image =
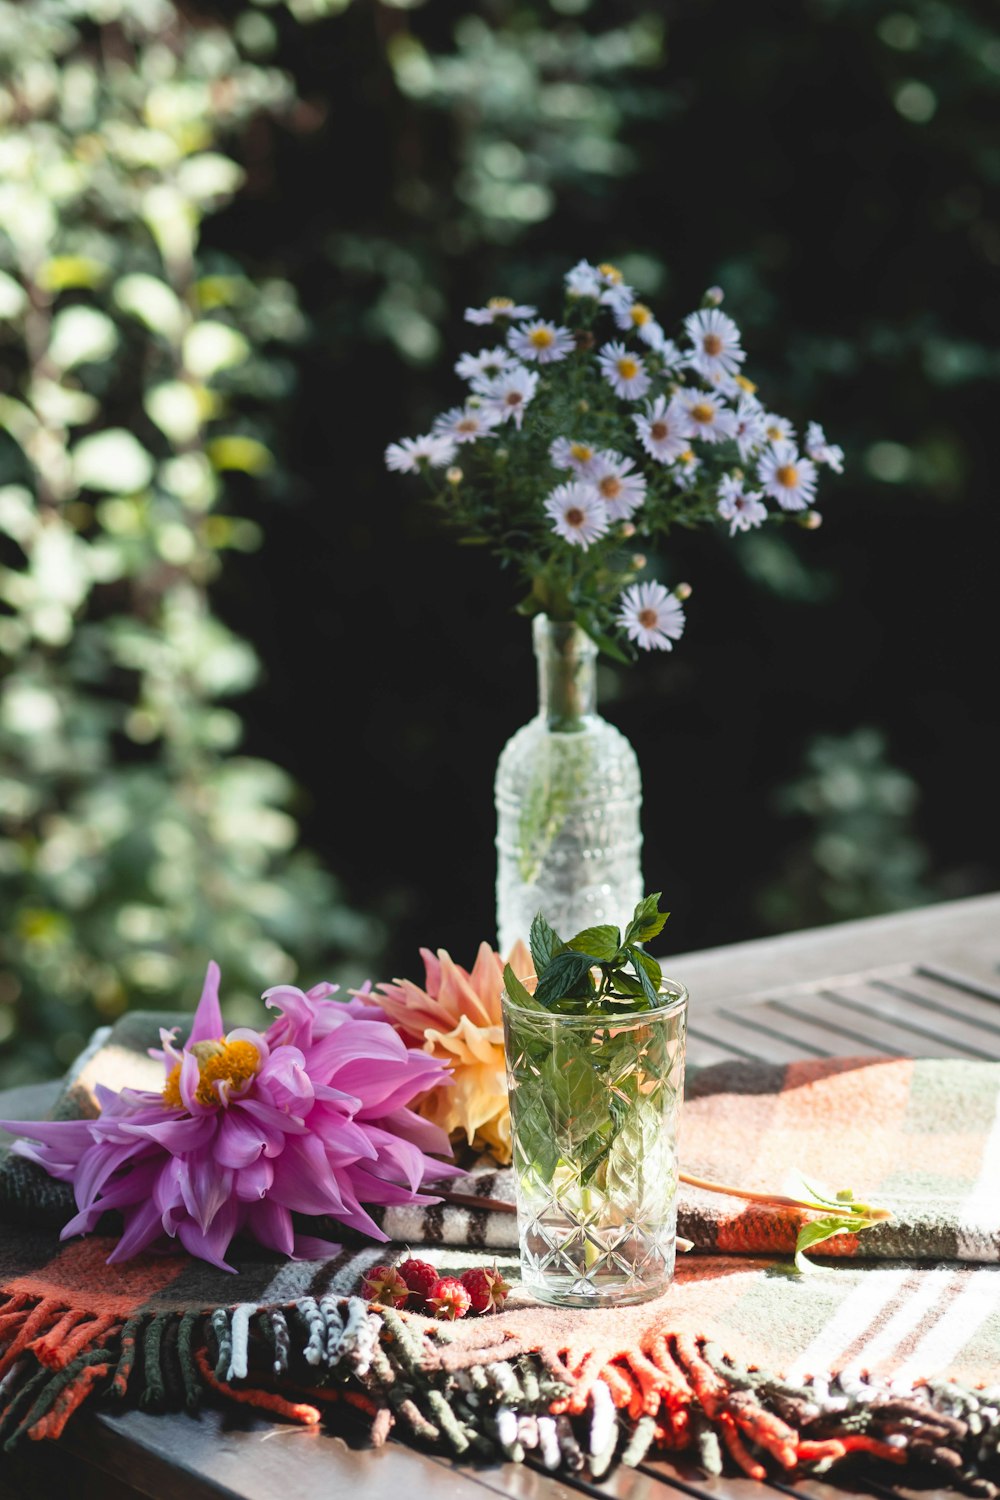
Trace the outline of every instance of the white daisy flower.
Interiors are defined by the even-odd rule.
[[[606,504],[608,517],[614,521],[628,520],[645,500],[647,484],[644,475],[635,471],[634,461],[613,450],[603,450],[597,456],[590,473],[590,481]]]
[[[671,463],[687,450],[689,441],[687,417],[679,399],[675,397],[669,401],[661,394],[647,405],[646,414],[633,416],[632,420],[643,448],[653,458],[664,464]]]
[[[773,413],[766,413],[764,419],[764,427],[766,440],[772,444],[782,442],[794,442],[795,432],[793,425],[788,419]]]
[[[659,582],[646,582],[633,585],[622,594],[617,622],[642,649],[671,650],[674,642],[682,636],[685,624],[684,610],[678,600]]]
[[[593,445],[577,440],[559,437],[550,445],[549,454],[552,465],[558,469],[570,469],[584,477],[589,477],[592,468],[598,456],[598,451]]]
[[[718,502],[717,508],[720,516],[730,523],[730,537],[738,531],[747,531],[762,524],[767,519],[767,512],[762,500],[762,491],[745,491],[742,479],[726,474],[721,480],[717,488]]]
[[[843,472],[844,453],[842,447],[828,442],[821,424],[809,422],[804,446],[808,457],[816,463],[830,467],[833,471],[839,474]]]
[[[685,364],[685,356],[674,340],[664,337],[660,343],[655,347],[666,371],[671,373],[679,371]]]
[[[595,300],[599,299],[604,286],[600,271],[583,258],[566,275],[564,279],[568,295],[575,298],[588,297]]]
[[[621,303],[613,308],[613,314],[618,327],[624,331],[634,331],[650,347],[658,351],[666,341],[663,331],[651,310],[645,303],[633,302],[629,306]]]
[[[713,443],[735,438],[737,422],[735,413],[725,406],[719,396],[714,393],[697,391],[690,391],[682,394],[680,399],[688,424],[688,436]]]
[[[745,394],[740,397],[735,411],[736,423],[735,437],[741,458],[745,463],[766,443],[765,424],[765,414],[761,405],[752,395]]]
[[[773,497],[784,510],[797,511],[806,509],[814,498],[817,481],[816,466],[810,459],[800,457],[794,443],[781,441],[768,448],[758,461],[757,472],[765,493]]]
[[[451,438],[433,433],[413,439],[405,438],[398,443],[391,443],[385,450],[385,462],[388,470],[398,472],[417,472],[427,466],[438,468],[449,464],[455,455],[456,445]]]
[[[687,491],[693,487],[697,479],[698,470],[702,467],[702,462],[689,447],[680,454],[673,472],[673,477],[680,488]]]
[[[482,349],[477,354],[467,353],[462,355],[456,363],[455,370],[460,377],[471,382],[473,390],[480,390],[483,384],[493,380],[504,371],[514,366],[517,362],[509,350],[503,347],[497,347],[493,349]]]
[[[538,373],[519,365],[504,372],[489,384],[483,392],[486,408],[497,413],[500,421],[505,421],[513,419],[517,428],[521,427],[525,408],[535,395],[539,378]]]
[[[450,438],[456,444],[474,442],[487,435],[500,423],[502,417],[491,407],[468,405],[454,408],[440,415],[435,419],[432,430],[434,436]]]
[[[508,342],[513,351],[523,359],[544,364],[564,360],[575,347],[575,339],[569,329],[543,320],[539,320],[511,330],[508,335]]]
[[[738,374],[739,365],[745,360],[745,353],[740,346],[740,333],[735,323],[725,314],[714,307],[693,313],[685,319],[685,330],[695,350],[689,358],[689,364],[707,379],[714,381],[721,376]]]
[[[545,500],[544,510],[554,523],[551,530],[572,544],[587,549],[589,545],[606,535],[609,525],[608,511],[591,485],[574,481],[555,488]]]
[[[534,317],[537,311],[534,306],[515,304],[512,299],[505,297],[494,297],[489,299],[485,307],[476,309],[468,307],[465,311],[465,320],[477,325],[493,324],[500,320],[514,321]]]
[[[648,391],[651,381],[641,357],[629,352],[623,343],[616,341],[604,345],[599,354],[598,361],[603,375],[617,395],[625,399],[639,399]]]

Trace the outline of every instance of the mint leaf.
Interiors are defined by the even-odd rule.
[[[595,962],[605,963],[613,961],[617,957],[621,941],[621,936],[618,928],[607,924],[587,928],[571,940],[567,945],[570,950],[589,955]]]
[[[536,975],[540,978],[552,959],[564,946],[562,941],[542,913],[538,912],[532,922],[529,937],[529,945]]]
[[[640,965],[636,964],[636,972],[646,999],[650,1005],[655,1006],[659,1004],[659,996],[644,968]]]
[[[637,974],[644,975],[649,981],[659,999],[659,988],[662,982],[662,972],[658,962],[638,947],[631,945],[628,950],[632,962]]]
[[[797,1237],[795,1251],[795,1268],[805,1275],[816,1268],[805,1257],[805,1251],[840,1235],[857,1233],[872,1226],[876,1221],[854,1217],[846,1218],[833,1215],[810,1221],[801,1227]]]
[[[515,1004],[526,1009],[544,1012],[546,1007],[536,1000],[517,977],[508,962],[505,966],[503,973],[503,979],[504,987],[508,995]]]
[[[557,954],[546,968],[535,990],[535,999],[543,1005],[549,1005],[553,1001],[563,998],[587,998],[593,993],[589,973],[593,960],[587,955],[570,951]]]
[[[626,945],[638,942],[647,942],[659,934],[670,914],[660,913],[658,908],[662,892],[649,895],[636,906],[633,917],[626,930],[624,941]]]
[[[581,610],[576,617],[576,622],[603,653],[622,664],[631,665],[631,659],[628,655],[614,639],[594,629],[587,614]]]

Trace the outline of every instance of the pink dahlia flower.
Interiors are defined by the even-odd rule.
[[[408,1109],[410,1101],[448,1078],[441,1061],[409,1047],[385,1021],[363,1018],[370,1007],[328,999],[335,987],[322,984],[307,992],[285,985],[266,991],[264,1000],[280,1013],[264,1033],[241,1027],[224,1035],[218,996],[219,968],[212,962],[187,1042],[178,1049],[172,1032],[161,1031],[166,1078],[162,1092],[97,1089],[101,1112],[96,1120],[3,1123],[32,1139],[15,1143],[14,1151],[38,1163],[52,1176],[72,1183],[79,1212],[62,1230],[62,1239],[92,1230],[107,1209],[121,1212],[125,1228],[108,1261],[121,1262],[167,1238],[178,1239],[187,1251],[225,1270],[229,1242],[241,1231],[283,1255],[308,1258],[334,1253],[341,1247],[297,1232],[291,1215],[328,1215],[380,1241],[387,1238],[361,1204],[436,1203],[419,1191],[428,1180],[453,1174],[455,1168],[426,1154],[451,1155],[447,1133]]]

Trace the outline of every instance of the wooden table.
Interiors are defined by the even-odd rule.
[[[805,1056],[904,1055],[1000,1059],[1000,894],[668,959],[663,967],[691,990],[689,1057],[698,1064],[735,1056],[788,1060]],[[509,1465],[472,1469],[392,1443],[378,1453],[363,1449],[359,1435],[266,1425],[251,1416],[207,1410],[199,1416],[156,1416],[138,1411],[81,1417],[58,1445],[34,1444],[0,1461],[0,1498],[54,1494],[71,1484],[73,1500],[131,1500],[138,1495],[163,1500],[297,1500],[346,1495],[353,1500],[485,1500],[490,1493],[526,1500],[579,1500],[580,1494],[610,1500],[672,1500],[682,1494],[703,1500],[777,1500],[777,1492],[813,1500],[834,1500],[847,1494],[906,1495],[855,1470],[845,1485],[803,1480],[791,1487],[776,1478],[761,1486],[740,1476],[708,1481],[693,1464],[654,1458],[634,1470],[619,1469],[601,1484],[574,1477],[556,1479],[532,1467]],[[41,1113],[52,1092],[51,1088],[0,1095],[0,1109],[8,1118],[33,1105]]]

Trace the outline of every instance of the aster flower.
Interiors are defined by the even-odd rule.
[[[561,437],[554,440],[549,449],[550,460],[555,468],[572,470],[583,477],[589,476],[599,452],[591,443]]]
[[[842,447],[828,442],[822,426],[815,422],[809,422],[805,443],[805,450],[809,458],[817,464],[826,465],[838,474],[843,472],[844,453]]]
[[[510,347],[520,358],[543,364],[559,362],[575,349],[575,340],[569,329],[544,320],[536,320],[511,330],[507,337]]]
[[[774,413],[766,413],[764,417],[764,430],[767,441],[771,443],[786,442],[793,442],[795,438],[795,429],[789,420]]]
[[[517,429],[521,428],[525,408],[535,395],[539,378],[538,373],[519,365],[504,372],[484,388],[483,395],[487,407],[497,413],[501,421],[513,420]]]
[[[657,581],[632,585],[621,597],[617,622],[642,649],[671,650],[674,641],[681,637],[685,623],[684,611],[676,597]]]
[[[606,535],[609,525],[608,510],[590,483],[573,482],[556,487],[547,498],[544,505],[545,513],[554,521],[551,530],[573,545],[579,545],[585,552],[590,544]]]
[[[767,519],[767,510],[762,501],[762,492],[745,490],[741,479],[733,475],[724,475],[717,488],[718,502],[717,509],[720,516],[730,523],[730,537],[738,531],[747,531],[760,525]]]
[[[639,399],[649,390],[651,381],[641,357],[629,352],[623,343],[616,341],[604,345],[599,354],[598,361],[602,373],[616,394],[625,399]]]
[[[723,376],[735,376],[745,358],[745,353],[740,346],[740,333],[735,323],[725,314],[715,307],[694,312],[685,319],[685,331],[694,349],[687,362],[707,380],[714,382]]]
[[[487,435],[502,421],[495,409],[481,406],[467,405],[454,408],[438,416],[433,423],[433,435],[449,439],[456,444],[474,442]]]
[[[741,459],[746,463],[766,442],[765,426],[766,418],[762,407],[752,394],[741,394],[735,411],[736,425],[734,434]]]
[[[459,377],[470,382],[473,390],[481,393],[483,385],[487,384],[503,372],[515,366],[517,362],[509,350],[503,346],[490,349],[481,350],[476,354],[464,353],[455,364],[455,370]]]
[[[633,416],[632,420],[642,446],[649,455],[661,463],[671,463],[689,448],[689,424],[679,398],[675,397],[670,402],[661,394],[648,404],[645,414]]]
[[[119,1210],[125,1230],[108,1259],[114,1264],[175,1238],[192,1254],[230,1271],[225,1256],[235,1234],[246,1233],[281,1254],[307,1258],[336,1252],[339,1247],[297,1232],[291,1214],[328,1215],[378,1240],[387,1238],[361,1205],[435,1202],[418,1191],[425,1181],[455,1171],[424,1153],[449,1151],[447,1137],[408,1108],[414,1099],[445,1080],[440,1061],[408,1047],[392,1028],[328,998],[334,987],[321,985],[306,993],[287,985],[268,991],[264,998],[280,1014],[264,1033],[242,1027],[225,1035],[218,997],[219,969],[211,963],[187,1043],[178,1048],[172,1032],[161,1031],[165,1080],[162,1092],[97,1089],[101,1113],[95,1120],[4,1123],[31,1138],[16,1142],[13,1151],[39,1163],[52,1177],[73,1183],[79,1213],[63,1228],[62,1239],[93,1230],[106,1210]]]
[[[817,480],[816,466],[810,459],[800,457],[794,443],[781,441],[767,449],[758,461],[757,472],[765,493],[773,497],[785,511],[796,511],[807,509],[813,501]]]
[[[697,481],[698,472],[702,466],[702,460],[689,448],[679,455],[673,474],[676,482],[682,490],[690,490]]]
[[[712,443],[734,438],[737,424],[735,413],[728,409],[717,395],[708,392],[694,391],[683,394],[680,401],[688,423],[688,436]]]
[[[389,444],[385,451],[386,466],[390,471],[403,472],[417,472],[426,467],[440,468],[450,463],[455,454],[455,444],[450,438],[431,433],[414,439],[406,438],[397,443]]]
[[[490,1149],[502,1165],[511,1161],[511,1139],[501,1005],[504,966],[501,956],[482,943],[471,972],[454,962],[445,950],[420,949],[425,969],[424,987],[405,979],[377,985],[368,998],[379,1006],[406,1042],[423,1045],[425,1051],[449,1067],[454,1084],[449,1088],[436,1088],[415,1103],[421,1116],[451,1135],[462,1135],[469,1144]],[[508,959],[517,974],[529,974],[534,966],[524,945],[518,942]]]
[[[666,340],[662,329],[651,310],[646,304],[636,301],[626,305],[619,304],[613,311],[617,326],[624,331],[633,331],[648,345],[655,350],[661,349]]]
[[[564,277],[567,294],[573,298],[589,297],[596,301],[600,298],[604,285],[600,270],[582,258]]]
[[[478,325],[489,325],[502,321],[514,321],[532,317],[538,312],[534,306],[517,304],[511,299],[506,297],[492,297],[483,308],[467,308],[465,312],[466,321]]]
[[[605,503],[609,520],[616,521],[629,519],[645,500],[647,485],[645,477],[640,473],[634,472],[634,461],[614,451],[604,450],[598,454],[591,468],[589,480]]]

